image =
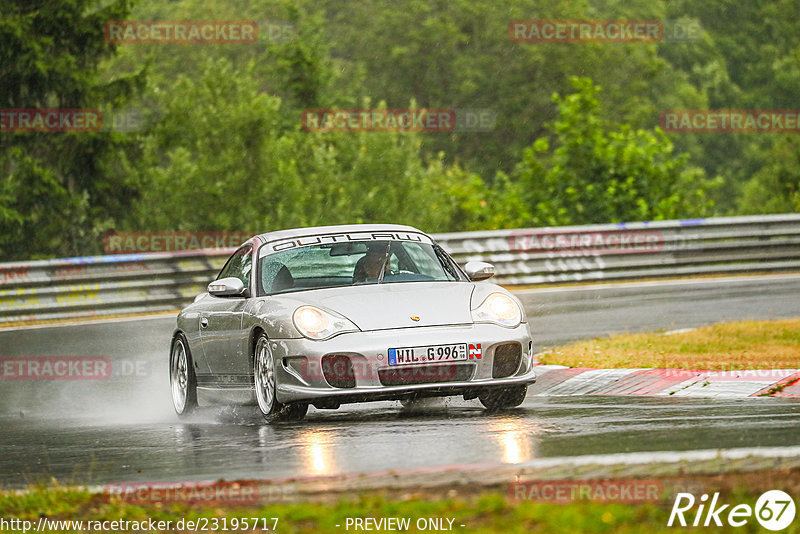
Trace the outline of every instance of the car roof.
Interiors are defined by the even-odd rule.
[[[282,230],[260,234],[255,237],[263,243],[290,238],[339,233],[360,232],[413,232],[428,235],[418,229],[407,225],[389,224],[350,224],[346,225],[317,226]]]

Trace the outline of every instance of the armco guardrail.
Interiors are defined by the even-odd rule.
[[[434,237],[461,263],[472,260],[484,260],[495,264],[498,274],[494,280],[504,285],[520,285],[737,273],[777,272],[800,270],[800,214],[663,221],[441,234]],[[0,323],[109,314],[174,310],[191,301],[218,272],[231,250],[207,250],[180,252],[101,256],[0,264]]]
[[[635,279],[716,274],[800,270],[800,214],[677,220],[447,234],[437,236],[437,240],[461,262],[483,259],[496,265],[498,283],[511,285]]]
[[[143,312],[172,310],[188,303],[199,293],[203,292],[208,283],[222,266],[232,250],[207,250],[185,252],[114,255],[0,264],[0,323]]]

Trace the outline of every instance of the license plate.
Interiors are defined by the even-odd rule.
[[[388,349],[388,362],[390,366],[411,365],[416,364],[436,362],[462,361],[468,359],[467,344],[463,344],[457,344],[393,348]]]

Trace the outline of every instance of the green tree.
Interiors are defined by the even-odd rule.
[[[743,214],[760,214],[800,212],[800,142],[795,134],[787,134],[779,137],[766,155],[767,163],[745,183],[739,202],[739,212]]]
[[[488,132],[462,130],[449,135],[433,133],[423,136],[423,150],[429,154],[444,152],[449,160],[457,161],[491,182],[498,170],[512,171],[522,149],[545,133],[545,124],[555,118],[556,110],[550,99],[552,93],[570,91],[570,75],[588,76],[605,88],[602,116],[609,122],[650,128],[657,124],[660,110],[673,107],[700,107],[704,104],[687,77],[659,55],[657,44],[552,43],[548,44],[516,43],[509,38],[509,23],[516,19],[635,19],[664,18],[664,2],[591,2],[587,0],[511,0],[502,3],[467,0],[403,0],[398,2],[329,0],[322,2],[328,12],[328,27],[333,53],[342,60],[341,69],[353,77],[364,76],[359,95],[386,100],[389,107],[403,107],[412,97],[424,108],[488,109],[496,113],[495,128]]]
[[[650,130],[634,130],[626,125],[613,129],[600,118],[598,95],[600,89],[587,78],[572,78],[576,93],[563,97],[556,94],[552,98],[558,106],[558,117],[550,126],[554,142],[543,136],[526,150],[512,177],[523,188],[531,209],[530,225],[558,225],[653,220],[707,215],[712,206],[707,197],[707,190],[716,184],[704,179],[703,170],[687,165],[688,155],[674,156],[672,142],[657,128]]]
[[[800,98],[800,34],[797,30],[797,0],[753,0],[745,3],[728,0],[676,0],[666,4],[666,16],[671,19],[686,18],[697,22],[702,31],[699,39],[684,43],[665,43],[659,47],[659,54],[681,72],[703,96],[707,103],[697,108],[720,109],[793,109]],[[693,160],[703,167],[709,176],[724,176],[724,183],[713,195],[718,213],[737,214],[742,202],[739,198],[745,184],[752,183],[751,178],[772,166],[772,161],[763,155],[782,149],[773,145],[781,142],[779,135],[727,134],[681,134],[673,136],[678,151],[691,153]],[[684,102],[680,107],[693,108]]]
[[[110,132],[38,133],[17,133],[6,131],[0,134],[0,256],[6,259],[27,258],[41,254],[69,255],[99,248],[99,236],[124,209],[135,195],[137,188],[126,172],[126,150],[133,147],[120,136]],[[136,90],[138,77],[102,81],[97,66],[114,52],[114,47],[103,40],[103,24],[109,20],[123,18],[129,11],[128,0],[116,0],[99,9],[93,0],[4,0],[0,9],[0,108],[109,108],[122,103]]]
[[[480,179],[442,161],[442,157],[423,162],[418,134],[395,132],[309,132],[301,130],[299,120],[288,126],[282,119],[282,100],[261,91],[253,63],[239,67],[223,57],[205,61],[200,72],[174,79],[173,90],[160,92],[156,105],[162,113],[146,137],[140,167],[143,190],[125,227],[134,230],[228,230],[260,232],[298,226],[360,222],[398,222],[416,225],[432,231],[457,230],[475,221],[476,207],[467,200],[460,204],[457,199],[487,194]]]

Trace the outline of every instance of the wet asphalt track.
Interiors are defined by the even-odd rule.
[[[393,402],[346,406],[338,411],[311,411],[303,424],[265,426],[253,409],[204,410],[188,423],[179,423],[172,413],[168,390],[166,357],[174,318],[163,317],[71,326],[0,331],[0,356],[98,356],[111,358],[114,372],[109,380],[84,382],[0,382],[0,486],[15,488],[54,477],[63,482],[97,484],[126,480],[167,481],[308,476],[466,463],[522,462],[537,457],[645,451],[792,445],[800,445],[800,402],[784,399],[706,400],[702,399],[603,397],[529,397],[521,408],[503,414],[485,415],[476,401],[450,400],[408,411]],[[800,274],[758,277],[641,283],[528,290],[518,292],[527,309],[538,348],[616,332],[687,328],[727,320],[800,316]]]

